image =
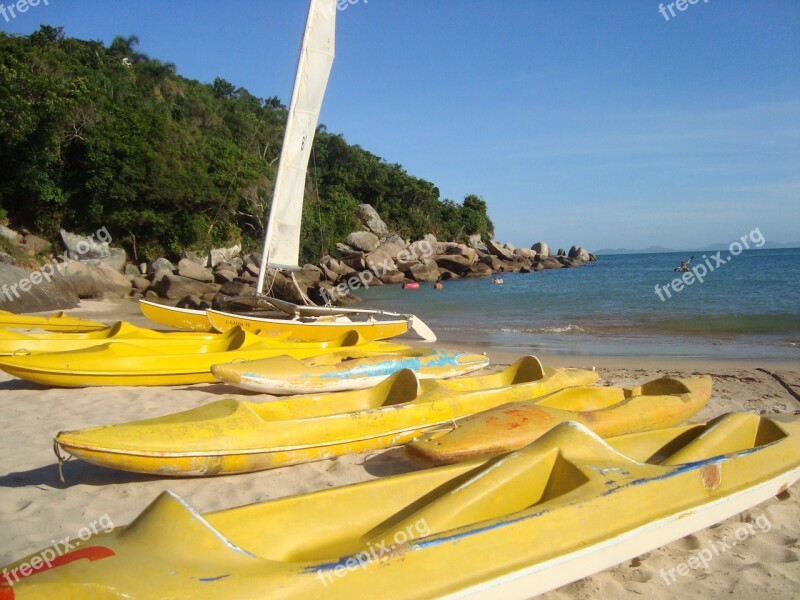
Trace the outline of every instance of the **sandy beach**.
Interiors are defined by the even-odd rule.
[[[0,445],[0,512],[2,527],[1,564],[6,564],[77,532],[106,515],[117,526],[128,524],[161,492],[170,488],[202,512],[206,512],[363,481],[418,469],[398,448],[244,475],[202,479],[160,479],[104,469],[74,460],[62,466],[66,483],[61,484],[52,447],[53,436],[60,431],[152,417],[192,408],[227,396],[259,401],[259,397],[219,383],[184,387],[49,389],[0,374],[2,441]],[[545,594],[547,600],[570,600],[646,596],[660,600],[683,598],[795,598],[800,587],[800,489],[795,488],[720,524],[638,557],[633,561]],[[646,358],[554,357],[541,356],[542,362],[554,366],[596,367],[602,378],[599,384],[634,385],[663,375],[686,376],[708,373],[714,377],[713,399],[692,421],[701,422],[728,411],[748,411],[762,414],[795,412],[800,409],[800,364],[730,361],[650,360]],[[134,302],[86,302],[72,313],[109,322],[122,318],[146,326],[150,325],[138,312]],[[738,537],[739,542],[713,558],[707,568],[689,569],[687,575],[670,578],[668,572],[704,548]],[[509,364],[517,355],[488,352],[494,365]]]

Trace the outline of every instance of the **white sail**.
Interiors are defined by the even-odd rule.
[[[267,226],[257,289],[262,294],[267,266],[290,268],[298,266],[302,209],[307,167],[324,95],[334,56],[335,42],[335,23],[338,0],[311,0],[296,75],[274,189],[269,219]]]

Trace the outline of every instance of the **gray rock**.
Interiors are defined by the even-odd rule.
[[[24,252],[30,256],[34,256],[37,254],[52,251],[52,246],[49,241],[32,234],[28,234],[24,236],[21,245]]]
[[[75,260],[64,264],[61,269],[62,277],[72,285],[80,298],[123,298],[129,295],[133,286],[126,276],[104,264],[97,264]]]
[[[239,280],[235,280],[230,282],[229,282],[222,285],[219,290],[219,294],[228,297],[251,296],[255,296],[255,287],[246,282]]]
[[[482,262],[478,262],[470,267],[470,271],[465,275],[468,277],[490,277],[493,273],[492,268]]]
[[[349,233],[346,239],[346,244],[355,249],[365,252],[371,252],[379,246],[380,240],[375,234],[367,231]]]
[[[141,276],[137,276],[130,279],[134,289],[135,289],[141,292],[145,292],[150,286],[150,281],[146,278]]]
[[[211,307],[210,303],[197,296],[193,295],[190,295],[183,298],[176,303],[176,308],[186,308],[194,310],[204,310]]]
[[[514,256],[517,256],[526,259],[531,259],[535,258],[537,254],[535,250],[524,248],[516,248],[513,252]]]
[[[569,251],[568,256],[570,258],[577,258],[585,262],[589,262],[589,255],[588,251],[584,248],[579,246],[572,246]]]
[[[209,262],[210,256],[206,254],[195,251],[186,251],[183,257],[198,265],[202,267],[209,267]]]
[[[90,235],[79,235],[60,229],[60,236],[62,244],[66,251],[67,256],[73,259],[83,261],[97,261],[110,256],[109,243],[96,240],[94,234]],[[30,236],[26,236],[26,241]]]
[[[182,258],[178,264],[178,275],[203,282],[214,282],[214,275],[210,270],[187,258]]]
[[[472,248],[478,250],[486,250],[487,248],[486,244],[482,240],[480,234],[473,234],[468,237],[467,245]]]
[[[225,284],[235,280],[237,276],[237,272],[230,270],[225,270],[221,269],[214,272],[214,279],[215,283],[221,284]]]
[[[349,257],[353,255],[360,255],[361,252],[343,243],[339,242],[340,243],[336,243],[335,247],[338,252],[342,254],[343,257]]]
[[[433,238],[416,241],[409,245],[405,252],[408,256],[406,257],[403,252],[398,253],[396,260],[401,261],[415,260],[419,259],[432,258],[438,253],[438,242]]]
[[[505,243],[504,245],[503,243],[503,248],[505,249],[513,255],[516,249],[516,248],[513,244],[509,243]]]
[[[544,269],[555,269],[564,267],[560,261],[559,261],[557,257],[551,257],[553,256],[542,259],[538,264]]]
[[[125,264],[123,273],[127,276],[132,277],[138,277],[143,275],[139,267],[133,264]]]
[[[557,256],[564,256],[566,255],[564,250],[563,248],[559,248],[557,252]]]
[[[368,230],[380,237],[385,235],[388,233],[388,229],[385,223],[378,214],[374,207],[368,204],[362,204],[358,206],[358,217],[362,223],[366,226]]]
[[[166,271],[172,273],[176,270],[175,265],[165,258],[159,257],[152,262],[148,265],[147,274],[155,274],[161,271]]]
[[[491,240],[489,240],[486,245],[489,252],[492,255],[505,260],[513,260],[513,254],[505,248],[498,243]]]
[[[508,263],[507,263],[496,256],[488,255],[481,258],[480,261],[483,264],[489,267],[493,272],[497,273],[501,273],[506,272],[511,270]]]
[[[422,282],[425,281],[436,281],[439,276],[439,271],[437,263],[432,259],[425,259],[419,262],[419,264],[411,267],[405,275],[416,281]]]
[[[0,264],[0,309],[6,310],[17,313],[45,311],[72,308],[78,305],[79,299],[73,288],[58,275],[56,269],[51,262],[37,271],[29,271],[10,264]]]
[[[14,266],[18,266],[17,260],[9,254],[5,252],[0,251],[0,263]]]
[[[222,262],[226,262],[230,263],[235,257],[239,256],[241,249],[241,245],[237,244],[229,248],[222,248],[212,249],[209,254],[209,258],[208,265],[213,267]],[[260,262],[260,260],[256,262]]]
[[[379,278],[384,274],[390,271],[398,270],[397,266],[391,253],[382,246],[367,255],[365,259],[367,267]]]
[[[15,231],[9,228],[4,225],[0,224],[0,238],[5,239],[14,243],[19,243],[21,240],[21,236]]]
[[[102,263],[105,264],[117,272],[123,273],[127,260],[127,255],[124,249],[118,248],[109,248],[109,255],[98,260]]]
[[[531,250],[535,251],[537,254],[543,258],[546,258],[550,256],[550,250],[548,244],[540,241],[532,245]]]
[[[214,284],[206,283],[171,273],[168,273],[155,280],[151,286],[150,290],[154,291],[162,298],[177,300],[190,295],[202,296],[205,294],[211,294],[215,293],[219,290],[219,286]]]
[[[388,284],[392,284],[401,283],[405,278],[405,274],[398,270],[389,271],[378,277],[382,283]]]

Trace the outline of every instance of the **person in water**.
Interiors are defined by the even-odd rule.
[[[436,281],[434,285],[434,289],[440,290],[438,289],[443,289],[443,284],[440,276]]]
[[[689,270],[689,266],[694,257],[693,256],[689,259],[681,262],[681,264],[679,268],[675,269],[677,271],[684,272],[688,272]]]

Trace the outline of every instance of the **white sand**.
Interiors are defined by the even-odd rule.
[[[373,479],[420,468],[404,458],[401,449],[352,456],[250,474],[202,479],[162,479],[113,471],[72,460],[64,465],[65,485],[59,481],[52,445],[53,436],[60,431],[163,415],[233,396],[257,401],[260,396],[243,394],[223,384],[168,388],[129,388],[48,389],[0,374],[0,396],[4,408],[0,414],[0,521],[1,525],[0,565],[4,565],[68,536],[75,537],[80,529],[107,514],[116,526],[129,523],[162,491],[170,488],[203,512]],[[723,523],[639,557],[633,561],[546,594],[548,600],[645,597],[661,600],[673,598],[795,598],[800,588],[800,490],[796,485],[780,498],[774,498]],[[662,375],[690,375],[708,372],[714,376],[714,393],[710,404],[692,421],[702,421],[728,411],[793,412],[800,409],[800,403],[769,374],[755,369],[761,365],[778,374],[800,393],[800,366],[669,361],[668,371],[658,370],[653,361],[632,361],[623,369],[624,359],[575,360],[575,367],[597,364],[604,381],[618,386],[640,383]],[[715,557],[706,569],[691,570],[668,585],[661,573],[689,560],[693,553],[725,539],[732,541],[743,523],[753,523],[755,531],[729,551]],[[108,311],[108,302],[77,313],[84,317],[109,321],[121,313],[128,319],[132,309]],[[514,356],[489,354],[497,364]],[[543,361],[548,364],[569,362],[564,359]]]

